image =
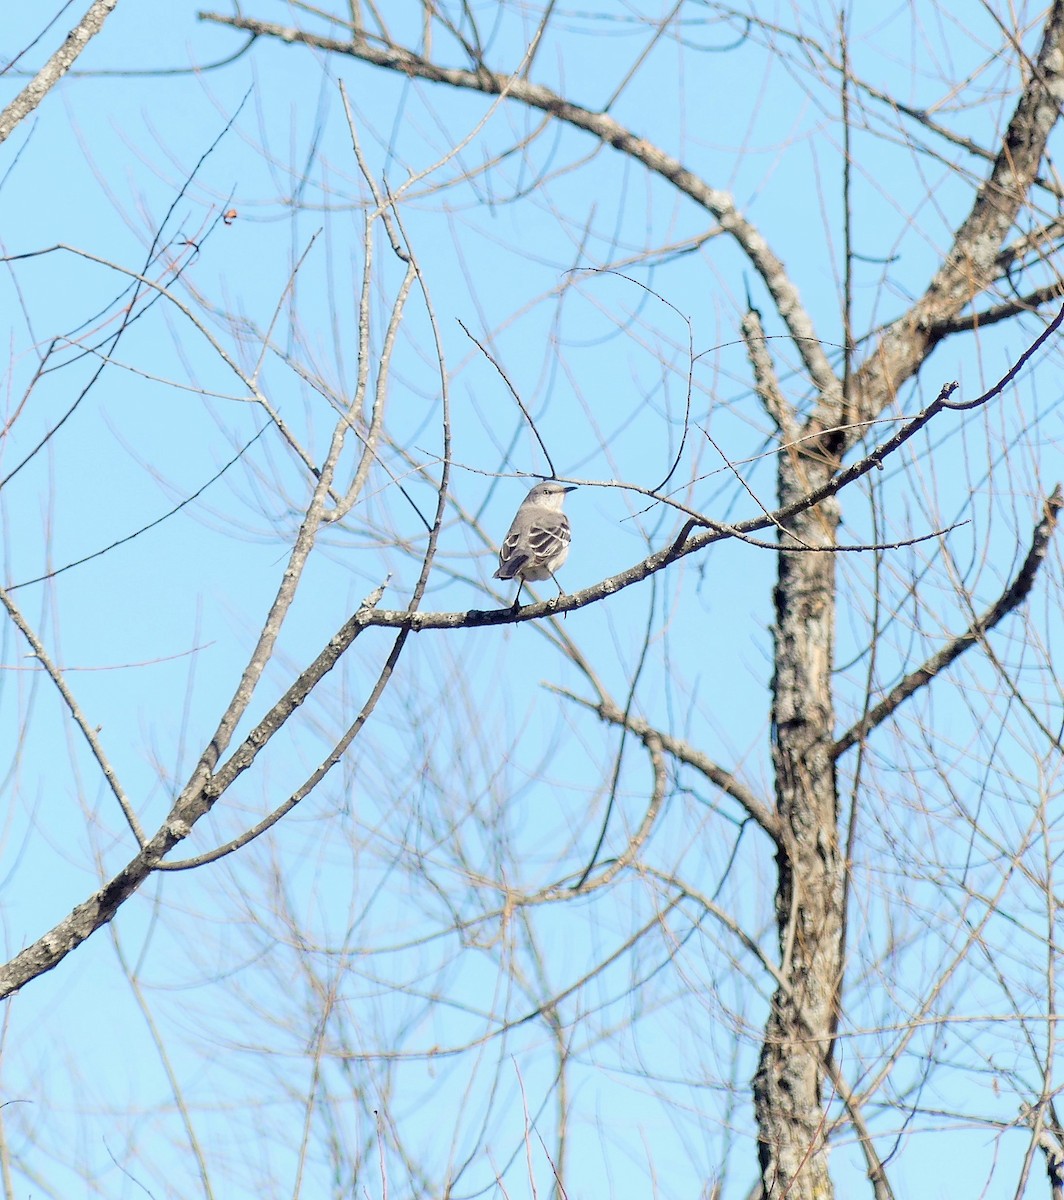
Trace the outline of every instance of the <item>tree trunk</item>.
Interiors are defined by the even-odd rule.
[[[837,830],[836,772],[832,749],[834,726],[832,690],[835,578],[834,553],[801,550],[779,555],[775,601],[773,718],[776,797],[781,826],[776,902],[782,981],[774,996],[757,1073],[753,1082],[763,1189],[766,1200],[823,1200],[832,1196],[822,1094],[825,1056],[830,1044],[836,989],[840,972],[844,874]],[[780,454],[779,477],[780,499],[785,504],[827,481],[835,468],[830,454],[820,461],[785,450]],[[781,536],[783,545],[834,547],[838,522],[838,506],[833,499],[787,523],[792,537]]]

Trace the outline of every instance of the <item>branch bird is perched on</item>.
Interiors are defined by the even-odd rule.
[[[527,582],[542,581],[549,577],[554,579],[560,594],[564,593],[554,574],[563,564],[568,554],[571,538],[569,522],[562,509],[565,494],[576,489],[548,479],[534,486],[521,504],[500,549],[499,566],[493,577],[501,579],[518,579],[519,584],[513,607],[518,607],[522,585]]]

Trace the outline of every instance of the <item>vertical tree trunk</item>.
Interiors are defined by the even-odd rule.
[[[753,1090],[765,1200],[824,1200],[832,1196],[823,1105],[824,1060],[829,1047],[836,987],[841,967],[841,919],[844,875],[837,829],[836,773],[831,749],[834,730],[832,679],[835,589],[834,553],[803,550],[779,555],[775,603],[773,717],[776,795],[782,830],[776,901],[783,982],[774,995]],[[780,500],[785,504],[830,479],[833,463],[785,452],[779,457]],[[837,504],[833,499],[787,523],[792,538],[783,538],[783,545],[834,547],[838,522]]]

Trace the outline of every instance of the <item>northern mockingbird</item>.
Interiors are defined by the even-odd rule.
[[[498,570],[493,575],[499,579],[518,579],[519,584],[513,607],[518,605],[523,584],[553,578],[561,594],[565,594],[554,575],[567,558],[571,537],[569,522],[562,509],[565,494],[576,489],[549,479],[534,486],[521,504],[500,549]]]

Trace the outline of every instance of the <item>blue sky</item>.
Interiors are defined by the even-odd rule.
[[[68,677],[147,828],[156,828],[229,700],[276,589],[314,482],[218,350],[247,372],[316,461],[355,382],[367,188],[355,161],[338,85],[346,87],[370,171],[395,190],[414,175],[400,210],[440,330],[453,424],[451,508],[423,608],[494,607],[492,548],[544,459],[499,375],[458,324],[489,348],[532,413],[559,475],[585,482],[568,503],[575,545],[561,582],[573,592],[665,545],[678,522],[608,482],[658,483],[679,447],[690,372],[693,431],[681,462],[686,499],[725,521],[747,516],[773,493],[770,425],[755,403],[737,330],[748,285],[772,335],[783,331],[753,273],[727,238],[633,262],[644,246],[678,247],[712,230],[710,218],[613,152],[508,105],[462,95],[264,39],[229,64],[242,36],[196,20],[196,6],[123,0],[73,72],[0,149],[0,248],[11,260],[1,281],[9,351],[1,477],[24,460],[110,359],[62,427],[0,491],[5,583]],[[688,772],[678,771],[640,873],[587,900],[506,913],[502,890],[546,887],[585,866],[602,824],[617,735],[543,684],[591,695],[565,639],[577,646],[615,697],[728,766],[762,796],[772,796],[768,712],[773,554],[731,541],[561,622],[416,637],[363,735],[325,783],[273,832],[216,866],[153,878],[114,923],[10,1002],[1,1076],[16,1195],[204,1195],[187,1128],[193,1127],[219,1196],[297,1195],[297,1156],[323,1009],[334,1056],[321,1069],[302,1195],[334,1195],[330,1143],[358,1162],[358,1194],[382,1195],[372,1110],[385,1111],[391,1192],[414,1193],[392,1134],[432,1183],[457,1172],[456,1195],[492,1195],[496,1170],[512,1195],[531,1195],[523,1145],[526,1106],[547,1146],[529,1140],[538,1188],[550,1187],[556,1035],[570,1054],[571,1195],[689,1195],[723,1172],[726,1197],[745,1195],[755,1178],[748,1084],[771,982],[724,928],[686,901],[658,923],[669,872],[697,884],[772,953],[772,856],[766,840]],[[908,709],[863,762],[852,1035],[842,1065],[860,1079],[1009,877],[1000,917],[936,1004],[934,1016],[998,1013],[1007,989],[1020,1012],[1044,1012],[1046,903],[1034,864],[1052,878],[1056,830],[1040,828],[1038,798],[1057,794],[1056,759],[1016,703],[994,708],[994,664],[974,660]],[[861,711],[877,571],[888,621],[873,672],[885,688],[967,621],[963,591],[987,604],[1015,569],[1059,465],[1059,351],[1053,348],[990,412],[947,419],[842,507],[852,542],[902,539],[968,520],[945,540],[840,561],[839,728]],[[833,89],[813,82],[795,42],[749,35],[691,3],[680,40],[662,39],[610,112],[734,196],[786,263],[826,343],[841,344],[840,128]],[[3,931],[10,954],[38,936],[131,856],[129,832],[61,703],[9,623],[2,646]],[[322,533],[242,737],[369,592],[388,579],[385,607],[405,605],[426,540],[414,506],[431,514],[441,446],[441,373],[425,303],[415,292],[401,325],[388,382],[388,449],[357,509]],[[898,1072],[898,1112],[917,1095],[921,1109],[890,1169],[899,1195],[1013,1194],[1026,1138],[998,1131],[1039,1083],[1015,1020],[925,1027]],[[921,289],[967,204],[980,163],[917,127],[883,137],[894,115],[863,99],[854,140],[855,331],[874,331]],[[854,71],[987,144],[1007,111],[1014,64],[986,62],[1001,36],[987,11],[964,25],[920,3],[852,16]],[[363,704],[391,644],[381,629],[367,634],[187,844],[192,855],[237,835],[302,784]],[[605,103],[649,37],[628,5],[614,19],[561,9],[533,75],[592,107]],[[969,397],[998,377],[1041,325],[1034,318],[947,343],[897,404],[911,413],[954,377]],[[996,646],[1045,724],[1060,723],[1051,651],[1061,628],[1050,581]],[[605,854],[618,854],[645,810],[651,775],[641,748],[626,744]],[[371,313],[374,364],[403,270],[377,226]],[[500,69],[520,62],[529,28],[519,9],[497,5],[490,54]],[[779,4],[757,16],[828,39],[834,19],[826,5]],[[109,344],[128,302],[131,271],[173,286]],[[1030,835],[1028,876],[1014,880],[964,816],[974,813],[1005,849]],[[859,1158],[844,1139],[833,1159],[840,1195],[861,1194]],[[793,348],[772,342],[794,403],[809,402]],[[560,1036],[542,1019],[496,1031],[570,986],[559,1006]],[[649,922],[635,952],[576,987],[584,972]],[[41,19],[23,9],[8,16],[8,48],[28,45]],[[887,1150],[898,1123],[887,1092],[871,1116]],[[254,15],[294,24],[307,15],[266,0]],[[483,1136],[494,1156],[457,1170]],[[942,737],[933,756],[922,743],[921,720]],[[945,1155],[938,1131],[968,1125]],[[35,66],[56,40],[51,34],[22,61]],[[107,549],[42,584],[29,581]]]

